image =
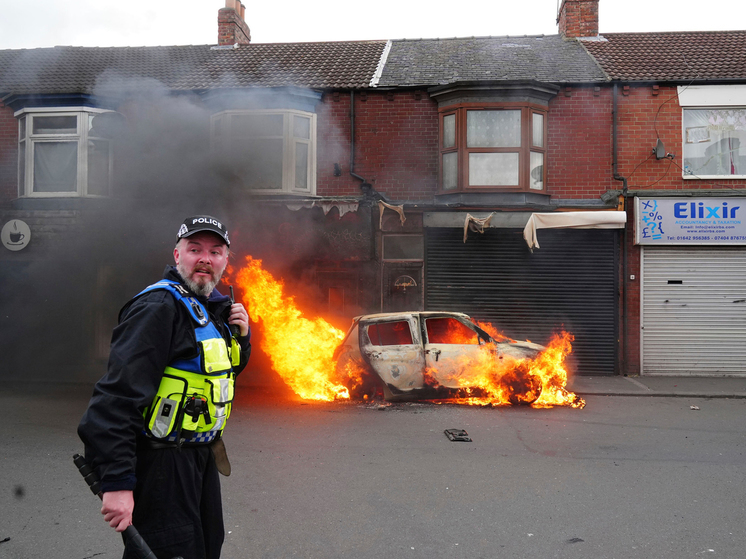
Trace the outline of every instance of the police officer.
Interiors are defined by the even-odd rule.
[[[107,373],[97,384],[77,432],[85,444],[86,459],[97,471],[102,483],[104,520],[120,532],[133,523],[158,558],[218,559],[224,538],[222,507],[218,472],[230,473],[221,436],[231,411],[235,376],[246,366],[251,348],[248,316],[244,307],[215,289],[227,265],[230,242],[226,226],[215,217],[200,215],[187,218],[180,227],[174,252],[175,266],[168,266],[162,280],[148,287],[123,307],[112,340]],[[125,547],[124,559],[131,556]]]

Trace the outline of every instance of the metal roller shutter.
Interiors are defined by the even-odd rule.
[[[651,375],[746,376],[746,250],[742,247],[659,247],[651,248],[645,247],[643,255],[642,280],[642,373]]]
[[[542,229],[540,236],[541,248],[531,253],[522,236],[522,230],[490,228],[483,234],[470,233],[468,241],[463,244],[463,230],[451,228],[426,228],[425,283],[425,310],[444,310],[464,312],[477,319],[492,322],[508,336],[546,344],[553,333],[564,329],[574,334],[572,369],[579,374],[614,374],[616,370],[617,340],[617,276],[618,232],[614,230],[588,229]]]

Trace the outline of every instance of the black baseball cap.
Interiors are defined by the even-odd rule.
[[[227,228],[222,222],[212,216],[202,215],[188,217],[182,224],[177,234],[177,244],[180,239],[193,235],[198,232],[205,231],[213,232],[222,238],[229,248],[230,244]]]

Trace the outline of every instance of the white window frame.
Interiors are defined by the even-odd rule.
[[[316,161],[317,139],[316,133],[317,119],[315,113],[289,109],[263,109],[261,110],[228,110],[213,114],[211,118],[211,140],[213,148],[217,155],[227,149],[226,144],[232,141],[230,123],[233,116],[260,115],[283,115],[283,148],[282,189],[247,189],[247,192],[254,194],[295,195],[316,195]],[[296,147],[298,143],[308,145],[307,183],[305,188],[298,188],[295,184],[295,163]],[[293,135],[294,116],[310,119],[309,139],[300,138]]]
[[[13,113],[18,121],[18,193],[21,198],[64,198],[77,197],[106,198],[111,196],[113,160],[110,140],[89,135],[88,119],[92,116],[111,111],[95,108],[80,106],[76,107],[53,107],[25,108]],[[56,141],[68,141],[77,143],[77,165],[76,190],[63,192],[37,192],[33,191],[34,183],[34,153],[36,144]],[[108,181],[109,192],[105,195],[88,193],[88,140],[103,141],[109,142]],[[37,116],[76,116],[77,130],[75,134],[33,134],[33,118]],[[25,147],[25,158],[21,160],[21,144]],[[22,135],[21,121],[25,118],[25,134]]]
[[[746,174],[708,175],[698,174],[688,169],[686,163],[687,128],[685,114],[689,110],[725,110],[734,109],[746,111],[746,85],[721,85],[717,86],[679,86],[677,90],[680,106],[682,111],[681,128],[682,161],[684,165],[682,172],[682,179],[691,180],[703,179],[714,180],[746,179]],[[739,149],[746,154],[746,144]]]

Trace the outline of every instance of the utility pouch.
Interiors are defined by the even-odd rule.
[[[213,373],[229,371],[231,368],[231,361],[228,355],[228,350],[225,341],[221,338],[212,338],[200,341],[202,348],[202,354],[204,369],[207,373]]]
[[[230,356],[230,360],[233,367],[236,367],[240,365],[241,357],[241,350],[240,345],[236,337],[232,337],[231,339]]]

